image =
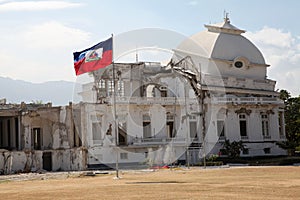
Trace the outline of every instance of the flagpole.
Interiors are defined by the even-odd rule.
[[[119,179],[119,163],[118,140],[118,125],[117,121],[116,104],[116,87],[115,72],[114,57],[113,40],[113,34],[111,34],[112,40],[112,66],[113,84],[114,89],[113,92],[113,110],[114,122],[115,130],[114,128],[115,136],[115,140],[116,158],[116,162],[115,166],[116,170],[116,178]]]

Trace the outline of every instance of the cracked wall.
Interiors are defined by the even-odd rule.
[[[20,149],[16,149],[12,150],[8,149],[0,149],[0,174],[8,174],[22,172],[40,172],[46,170],[57,171],[80,170],[85,169],[86,165],[85,159],[86,155],[84,148],[78,146],[74,146],[75,142],[73,141],[75,137],[74,125],[72,115],[72,104],[68,106],[57,107],[47,106],[43,106],[32,109],[28,107],[21,112],[20,123]]]

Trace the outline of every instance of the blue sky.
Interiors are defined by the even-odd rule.
[[[72,51],[81,50],[109,37],[111,33],[116,35],[136,29],[149,28],[159,28],[171,30],[189,36],[204,30],[204,24],[222,22],[224,9],[228,12],[232,23],[239,28],[247,30],[246,36],[258,46],[271,66],[268,71],[268,77],[277,80],[277,88],[283,88],[291,91],[293,95],[300,95],[300,36],[300,24],[297,18],[300,6],[300,1],[294,0],[280,1],[262,0],[247,0],[243,1],[233,0],[189,0],[185,1],[181,0],[149,1],[128,0],[120,1],[113,0],[107,1],[88,0],[84,1],[77,0],[47,1],[24,1],[0,0],[0,53],[1,67],[0,76],[9,77],[15,79],[20,79],[33,82],[41,82],[53,80],[62,80],[75,81],[76,77],[73,70]]]

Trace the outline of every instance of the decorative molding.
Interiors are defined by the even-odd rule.
[[[252,111],[253,110],[248,110],[245,108],[240,108],[240,109],[235,111],[235,113],[239,114],[243,113],[247,113],[245,114],[250,115]]]
[[[272,114],[272,115],[276,113],[271,109],[266,111],[261,111],[260,114],[266,114],[268,115]]]

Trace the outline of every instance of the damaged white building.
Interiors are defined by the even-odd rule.
[[[72,116],[72,104],[66,106],[52,107],[51,103],[47,104],[28,104],[23,103],[19,104],[0,104],[0,173],[5,174],[20,172],[36,172],[45,170],[50,171],[57,171],[80,170],[85,169],[85,157],[86,151],[82,148],[81,141],[78,135],[75,131]]]
[[[134,63],[116,63],[106,68],[90,73],[93,81],[83,85],[80,94],[82,98],[80,102],[61,107],[30,105],[15,105],[5,104],[0,107],[0,169],[5,172],[48,170],[76,170],[114,166],[116,162],[124,166],[162,165],[177,162],[199,163],[203,157],[209,154],[221,154],[225,138],[231,141],[242,141],[246,149],[240,154],[245,157],[286,155],[286,151],[277,146],[276,142],[285,140],[285,133],[283,109],[284,105],[275,89],[275,81],[267,78],[268,65],[259,49],[242,35],[245,31],[237,28],[225,17],[224,22],[212,25],[204,25],[207,29],[182,42],[174,52],[174,56],[168,65],[163,66],[159,63],[138,62]]]
[[[88,166],[112,165],[116,162],[127,164],[147,163],[160,165],[169,164],[175,161],[197,163],[208,154],[217,154],[222,155],[224,142],[227,138],[231,141],[242,141],[245,147],[241,157],[286,155],[286,151],[280,148],[276,142],[285,140],[283,101],[278,98],[279,93],[275,91],[275,81],[267,78],[267,69],[269,65],[265,63],[265,59],[257,47],[242,35],[245,31],[237,28],[230,23],[226,16],[223,23],[205,26],[207,30],[194,35],[180,44],[174,51],[174,55],[171,62],[167,66],[163,66],[157,63],[117,63],[105,69],[93,73],[94,81],[83,86],[82,97],[79,131],[86,134],[84,140],[88,145],[88,153],[87,162]]]
[[[267,78],[267,68],[271,66],[266,63],[264,57],[257,47],[242,35],[245,31],[237,28],[231,24],[227,16],[222,23],[211,25],[205,25],[207,30],[194,35],[181,43],[175,51],[172,61],[166,67],[156,63],[117,63],[103,71],[93,72],[95,82],[83,86],[81,110],[81,132],[87,133],[86,141],[89,147],[87,162],[89,166],[95,166],[103,164],[112,164],[116,162],[125,163],[134,163],[167,164],[177,160],[185,162],[197,163],[207,154],[222,154],[223,143],[227,138],[231,141],[242,141],[245,147],[241,157],[286,155],[286,151],[280,148],[276,142],[285,140],[283,101],[278,98],[279,94],[275,90],[275,81]],[[111,128],[111,135],[106,133]],[[114,108],[116,113],[114,117]]]

